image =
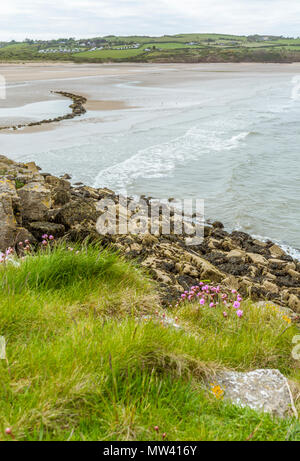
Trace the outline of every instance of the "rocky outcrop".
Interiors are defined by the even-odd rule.
[[[154,233],[149,231],[149,215],[141,212],[141,201],[128,200],[119,205],[118,198],[114,192],[105,188],[97,189],[82,185],[72,186],[68,180],[44,173],[32,162],[26,164],[14,162],[0,155],[0,250],[4,250],[9,246],[15,246],[25,236],[34,243],[45,233],[74,240],[82,240],[87,238],[100,240],[104,246],[111,245],[130,258],[136,259],[153,277],[159,284],[162,299],[166,302],[171,302],[179,297],[182,292],[201,280],[209,280],[237,290],[243,295],[250,296],[254,301],[269,300],[277,304],[291,308],[295,312],[300,313],[300,262],[295,260],[271,241],[261,242],[242,232],[235,231],[231,233],[226,232],[219,221],[204,227],[204,239],[200,244],[186,245],[185,234],[177,235],[175,231],[179,218],[174,212],[170,214],[170,230],[166,235],[161,231],[165,224],[163,216],[156,217]],[[131,225],[131,234],[119,235],[99,235],[96,228],[97,219],[107,215],[113,218],[117,209],[116,225],[120,226],[127,217],[138,216]],[[102,199],[108,199],[110,204],[106,206]],[[191,222],[187,222],[186,229],[192,228]],[[142,225],[145,231],[140,232]]]
[[[84,105],[87,101],[85,97],[66,92],[61,91],[51,92],[57,94],[58,94],[71,99],[73,103],[69,106],[72,110],[71,113],[66,114],[61,116],[50,119],[46,119],[39,121],[35,122],[31,122],[27,124],[21,124],[10,126],[4,126],[0,127],[0,130],[5,130],[10,129],[17,130],[28,126],[29,127],[38,126],[55,122],[59,122],[66,119],[71,119],[77,116],[83,115],[86,111]]]
[[[268,369],[259,369],[249,372],[223,371],[213,378],[214,383],[210,383],[213,392],[217,389],[218,392],[217,396],[229,400],[235,404],[243,407],[247,406],[257,411],[261,411],[270,413],[274,416],[284,417],[289,416],[293,416],[298,417],[289,385],[288,381],[278,370]]]

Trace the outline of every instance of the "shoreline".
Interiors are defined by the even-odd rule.
[[[201,243],[188,244],[186,240],[195,228],[189,221],[184,221],[184,233],[174,233],[179,217],[174,208],[170,214],[170,233],[166,234],[161,231],[164,218],[157,216],[156,221],[151,221],[148,208],[142,218],[147,224],[145,232],[140,233],[137,215],[141,219],[141,207],[144,202],[149,205],[149,199],[142,197],[138,200],[128,198],[130,209],[119,202],[120,196],[106,188],[97,188],[81,185],[71,185],[68,174],[59,178],[44,172],[33,162],[25,163],[15,162],[4,156],[0,156],[0,226],[0,251],[10,247],[18,248],[18,242],[28,240],[35,246],[43,234],[49,234],[72,241],[97,240],[105,247],[109,246],[120,252],[127,258],[133,259],[143,267],[157,282],[161,299],[165,304],[172,303],[183,292],[201,280],[209,280],[231,289],[239,290],[242,295],[258,301],[263,300],[289,307],[293,312],[300,313],[300,262],[288,255],[272,241],[262,242],[240,231],[226,232],[221,221],[203,226],[204,237]],[[115,234],[99,233],[98,221],[113,217],[116,212],[116,224],[121,219],[133,219],[134,227],[133,233],[123,234]],[[109,204],[100,200],[109,199]],[[157,231],[153,233],[153,224]]]
[[[100,108],[109,110],[114,109],[119,110],[120,106],[118,102],[112,101],[112,90],[120,83],[128,82],[128,75],[133,75],[132,80],[139,80],[138,73],[129,74],[129,70],[134,72],[138,71],[143,73],[141,79],[143,86],[148,87],[152,86],[159,89],[167,87],[172,91],[177,83],[185,77],[185,72],[182,76],[176,73],[177,66],[169,72],[169,66],[152,66],[154,78],[148,72],[149,66],[148,64],[142,67],[135,68],[135,65],[125,66],[126,76],[120,79],[117,74],[116,69],[119,70],[119,65],[113,69],[111,66],[100,66],[96,65],[97,70],[101,67],[99,73],[99,77],[105,76],[105,80],[78,80],[78,82],[66,81],[63,86],[58,80],[55,85],[50,81],[45,83],[39,82],[37,85],[34,80],[28,89],[24,88],[12,89],[9,95],[8,101],[4,101],[4,106],[9,106],[14,105],[20,101],[30,103],[30,100],[34,101],[41,99],[46,103],[44,93],[50,89],[62,89],[76,94],[80,94],[85,97],[90,98],[96,110],[98,104],[100,104]],[[73,132],[80,133],[82,142],[84,142],[83,132],[89,133],[96,138],[95,133],[109,131],[104,124],[107,121],[112,124],[119,119],[125,118],[120,111],[120,114],[88,114],[87,116],[65,124],[52,123],[39,126],[30,126],[16,131],[10,130],[1,132],[4,134],[22,134],[28,133],[27,137],[24,136],[24,152],[23,149],[23,137],[8,138],[3,136],[3,152],[14,156],[11,158],[32,159],[29,155],[29,149],[35,150],[34,144],[43,143],[44,149],[51,148],[55,149],[59,145],[58,141],[62,138],[64,142],[63,147],[68,146],[70,142],[64,140],[71,137]],[[195,78],[196,73],[201,85],[201,80],[205,81],[212,78],[222,79],[226,79],[232,75],[238,78],[243,77],[242,73],[237,73],[241,69],[240,65],[235,66],[214,66],[209,68],[205,65],[200,68],[208,71],[199,75],[198,72],[191,72],[191,79]],[[121,95],[120,99],[125,110],[126,101],[137,107],[139,102],[138,99],[140,94],[145,94],[140,91],[142,86],[137,85],[131,85],[130,91],[116,89],[117,92],[116,97]],[[273,239],[277,237],[282,241],[286,240],[294,243],[294,247],[296,250],[297,239],[289,239],[289,235],[285,235],[285,232],[264,232],[269,227],[258,224],[254,230],[250,225],[247,231],[253,234],[259,234],[264,237],[271,235]],[[89,181],[84,173],[81,175],[77,173],[76,181],[83,181],[84,183],[93,185],[93,181]],[[51,165],[49,161],[43,163],[36,154],[34,159],[39,165],[39,160],[43,167],[51,171]],[[213,212],[208,215],[222,217],[227,226],[236,221],[230,219],[226,221],[221,213]],[[152,190],[139,187],[138,194],[145,193],[149,195],[154,195]],[[110,76],[113,72],[116,74],[111,86],[106,89],[109,83],[109,78],[107,78],[107,68]],[[98,103],[97,99],[102,91],[102,81],[104,81],[103,90],[103,94],[107,101]],[[56,78],[59,70],[55,64],[54,68],[51,63],[52,76]],[[62,167],[53,171],[59,175],[64,172],[64,164]],[[49,79],[49,75],[41,70],[38,76],[44,78],[45,75]],[[17,76],[21,77],[22,71],[21,67],[15,71]],[[75,67],[71,63],[72,73],[74,77],[77,73]],[[56,136],[47,131],[55,130],[59,130]],[[134,120],[135,114],[133,110],[133,115],[128,113],[128,116]],[[71,169],[71,173],[76,175],[76,168]],[[288,66],[283,66],[283,72],[288,70]],[[257,68],[251,64],[249,68],[253,70]],[[268,65],[266,65],[266,72],[272,68]],[[44,131],[46,134],[34,134],[40,131]],[[85,70],[88,75],[89,69],[85,65]],[[27,78],[26,73],[26,69],[24,69],[24,78]],[[85,87],[87,91],[87,95],[82,91]],[[247,74],[248,66],[243,67]],[[230,73],[234,67],[235,75]],[[110,188],[115,189],[113,181]],[[44,111],[47,115],[47,105]],[[294,71],[298,69],[298,66],[294,67]],[[101,70],[105,69],[105,75]],[[124,67],[120,66],[121,72]],[[65,170],[69,171],[67,165]],[[104,104],[109,104],[105,108]],[[214,74],[209,73],[213,70]],[[121,101],[124,94],[125,98]],[[95,119],[89,118],[90,117],[95,117]],[[64,108],[61,112],[65,112]],[[14,153],[18,153],[19,157]],[[221,74],[220,69],[223,69]],[[103,163],[99,162],[100,166]],[[122,157],[120,162],[122,164]]]

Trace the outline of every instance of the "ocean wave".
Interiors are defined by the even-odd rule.
[[[166,142],[155,145],[138,151],[135,155],[116,165],[111,166],[99,172],[95,179],[94,187],[100,187],[104,185],[112,188],[117,191],[124,192],[126,185],[140,178],[159,178],[168,176],[175,168],[199,159],[202,153],[215,152],[230,150],[237,148],[251,133],[249,132],[242,132],[229,138],[222,138],[222,133],[215,131],[209,131],[201,129],[198,127],[192,127],[183,135]]]
[[[252,235],[252,237],[264,242],[268,241],[269,240],[276,244],[277,245],[285,251],[285,253],[291,256],[292,258],[300,261],[300,249],[298,249],[288,244],[278,240],[263,236],[259,235]]]
[[[291,99],[294,101],[299,101],[300,99],[300,75],[298,75],[293,77],[291,82],[292,82],[293,87],[291,93]]]

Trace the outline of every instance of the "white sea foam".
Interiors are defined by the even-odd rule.
[[[260,235],[252,235],[252,237],[264,242],[269,240],[273,242],[282,248],[286,253],[287,254],[291,256],[292,258],[300,261],[300,249],[295,248],[287,244],[271,238],[262,236]]]
[[[194,127],[187,131],[184,135],[167,142],[152,146],[145,149],[139,150],[137,154],[116,165],[107,168],[99,172],[94,183],[94,187],[100,187],[105,185],[119,191],[125,192],[126,185],[139,178],[158,178],[168,176],[172,170],[179,166],[198,159],[204,153],[216,151],[224,151],[234,149],[238,147],[241,141],[245,140],[250,133],[248,132],[243,132],[228,139],[222,139],[221,134],[215,131],[207,131]]]
[[[299,101],[300,99],[300,75],[299,75],[292,77],[292,81],[293,87],[291,93],[291,99],[294,101]]]

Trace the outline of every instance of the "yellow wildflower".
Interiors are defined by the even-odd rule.
[[[224,390],[218,384],[214,383],[210,383],[212,393],[214,394],[217,399],[222,399],[224,395]]]

